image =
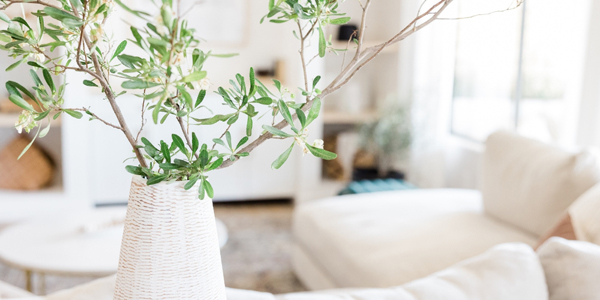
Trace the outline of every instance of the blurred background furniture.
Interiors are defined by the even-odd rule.
[[[405,283],[443,269],[459,261],[475,256],[498,244],[510,242],[521,242],[531,246],[563,216],[570,204],[600,180],[597,160],[587,152],[572,153],[532,140],[506,132],[497,132],[488,138],[484,155],[483,190],[423,189],[341,196],[298,205],[295,212],[294,231],[296,245],[293,256],[294,271],[302,282],[311,290],[337,288],[364,287],[386,287]]]
[[[123,206],[113,208],[104,208],[49,216],[17,224],[9,227],[0,232],[0,261],[10,266],[24,271],[26,276],[26,290],[34,291],[33,276],[38,274],[40,286],[36,288],[41,294],[45,294],[45,275],[96,277],[108,276],[116,273],[118,267],[120,248],[126,211]],[[227,229],[223,222],[217,219],[217,230],[220,246],[224,246],[228,238]]]

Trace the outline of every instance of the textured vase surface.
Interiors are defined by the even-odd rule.
[[[152,299],[226,300],[219,244],[212,201],[206,197],[203,201],[198,199],[198,186],[187,191],[183,187],[186,182],[178,182],[170,184],[162,183],[150,186],[146,186],[146,180],[135,175],[132,181],[121,249],[115,289],[115,300]]]

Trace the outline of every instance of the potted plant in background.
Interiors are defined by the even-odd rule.
[[[389,178],[404,179],[405,175],[403,171],[396,169],[399,163],[408,156],[413,137],[411,117],[410,116],[411,109],[409,103],[401,103],[397,101],[387,101],[387,105],[380,111],[380,116],[376,121],[362,125],[359,130],[360,140],[360,148],[355,157],[355,167],[353,180],[371,179],[380,178]]]
[[[345,24],[351,19],[338,12],[338,0],[268,0],[268,14],[262,19],[277,23],[294,23],[294,34],[298,39],[304,81],[297,99],[275,80],[276,91],[271,91],[256,78],[251,68],[246,76],[236,74],[229,87],[218,87],[219,102],[206,100],[207,74],[203,64],[214,54],[199,49],[199,41],[178,9],[180,2],[172,0],[150,1],[160,12],[157,17],[135,9],[118,0],[1,0],[0,10],[16,4],[42,6],[35,14],[38,22],[30,23],[22,17],[10,18],[0,11],[0,20],[8,24],[7,29],[0,31],[1,48],[17,60],[8,70],[25,63],[30,66],[34,85],[31,89],[11,80],[6,83],[10,100],[24,110],[16,124],[16,128],[35,132],[34,139],[44,137],[50,129],[50,125],[41,126],[41,122],[64,114],[79,119],[85,116],[122,132],[129,143],[138,163],[126,168],[133,176],[114,299],[226,299],[211,198],[215,195],[207,174],[214,170],[229,167],[250,154],[259,145],[269,139],[280,139],[290,144],[289,148],[273,161],[272,167],[277,170],[285,163],[295,147],[322,159],[334,159],[337,155],[322,149],[322,141],[309,141],[307,127],[319,116],[322,99],[339,89],[385,48],[406,38],[434,21],[450,4],[453,0],[440,0],[419,12],[415,19],[386,42],[367,48],[363,47],[366,25],[366,17],[371,0],[359,1],[363,13],[358,36],[350,45],[356,49],[354,56],[345,63],[340,73],[324,88],[318,88],[321,76],[308,74],[307,67],[312,60],[307,51],[309,41],[318,39],[318,57],[324,57],[327,52],[335,52],[324,33],[327,26]],[[182,130],[169,141],[150,141],[131,131],[119,105],[119,98],[128,91],[137,95],[142,103],[142,114],[148,113],[154,123],[177,122]],[[88,77],[82,84],[102,91],[118,122],[112,124],[99,116],[81,99],[81,107],[65,107],[63,97],[67,84],[63,81],[55,81],[53,77],[79,71]],[[126,41],[112,41],[104,31],[104,25],[116,5],[147,23],[144,27],[130,27],[132,38]],[[225,129],[220,135],[212,137],[198,136],[194,131],[195,126],[213,126],[224,125]],[[253,126],[261,110],[272,113],[273,123],[258,129]],[[230,109],[228,114],[208,114],[203,109],[222,104]],[[246,135],[239,137],[230,132],[232,124],[245,123]],[[127,54],[132,46],[143,50],[143,56]],[[256,139],[250,141],[252,133],[263,130]],[[114,85],[117,81],[125,91],[117,92]],[[24,96],[34,99],[35,106],[26,102]]]

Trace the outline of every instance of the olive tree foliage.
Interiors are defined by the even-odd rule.
[[[419,10],[414,20],[384,43],[367,48],[363,47],[368,10],[372,0],[350,0],[361,6],[363,11],[358,32],[348,44],[356,50],[336,77],[320,89],[321,76],[309,77],[307,67],[310,62],[347,49],[335,49],[325,34],[327,26],[345,24],[351,19],[337,9],[342,0],[265,0],[268,9],[262,20],[274,23],[295,23],[293,34],[298,40],[304,83],[299,89],[300,99],[295,99],[279,81],[273,80],[274,88],[268,89],[256,76],[252,68],[245,74],[236,74],[227,86],[216,88],[219,102],[206,103],[208,70],[204,67],[207,60],[217,56],[201,48],[199,39],[179,10],[178,0],[149,0],[161,14],[157,16],[131,8],[120,0],[0,0],[0,10],[16,4],[42,7],[33,13],[38,21],[32,23],[21,17],[10,18],[0,11],[0,21],[7,23],[7,29],[0,31],[0,47],[16,60],[6,71],[23,64],[29,65],[34,86],[26,87],[15,81],[6,82],[10,100],[24,110],[16,124],[18,130],[33,131],[36,139],[44,137],[50,129],[51,120],[62,115],[79,119],[85,117],[121,131],[131,146],[138,164],[125,167],[128,172],[145,177],[149,185],[165,182],[186,181],[186,190],[199,185],[199,199],[215,196],[207,174],[216,169],[228,167],[247,156],[259,145],[269,139],[288,141],[290,147],[273,161],[272,167],[278,170],[286,161],[295,147],[301,147],[302,151],[327,160],[335,159],[337,154],[324,150],[322,140],[308,141],[307,127],[319,117],[323,99],[340,88],[386,47],[401,41],[436,20],[454,0],[439,0],[426,9]],[[180,125],[181,133],[172,135],[172,140],[154,142],[139,137],[145,121],[143,116],[140,132],[132,132],[119,107],[119,97],[126,93],[137,95],[142,103],[142,115],[146,114],[153,122],[162,124],[171,119]],[[70,70],[86,74],[84,85],[102,92],[116,117],[117,123],[108,122],[86,107],[84,98],[80,107],[65,107],[64,96],[67,83],[53,79]],[[116,6],[142,21],[143,27],[130,26],[132,40],[112,41],[103,28]],[[212,126],[226,123],[226,130],[214,137],[198,137],[194,130],[198,126]],[[273,124],[254,128],[260,110],[267,109],[273,117]],[[238,140],[233,138],[230,130],[235,123],[243,123],[247,133]],[[306,57],[306,49],[313,38],[318,41],[318,56]],[[223,104],[229,111],[224,114],[213,114],[211,108]],[[141,49],[142,56],[130,54],[132,46]],[[122,92],[117,92],[112,84],[120,82]],[[261,134],[251,142],[252,133],[258,130]],[[200,111],[204,116],[210,111],[210,117],[198,117]],[[201,144],[199,138],[213,142]]]

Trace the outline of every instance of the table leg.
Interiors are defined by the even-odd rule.
[[[44,273],[39,273],[38,276],[39,282],[40,280],[39,287],[39,294],[42,295],[46,295],[46,277]]]
[[[26,290],[29,292],[33,292],[32,279],[33,274],[32,271],[28,270],[25,270],[26,284]]]

